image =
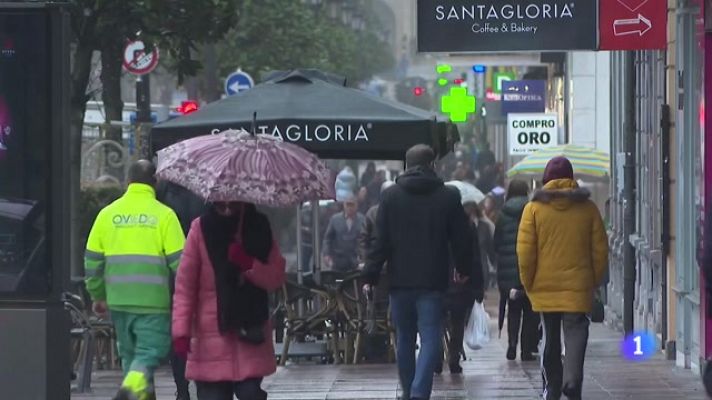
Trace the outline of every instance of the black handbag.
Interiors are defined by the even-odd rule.
[[[605,310],[604,305],[598,296],[595,296],[593,301],[591,315],[591,321],[595,323],[603,323],[605,319]]]
[[[265,342],[266,339],[264,333],[262,326],[253,326],[251,327],[238,329],[237,334],[238,338],[243,341],[250,344],[255,345],[259,345]]]

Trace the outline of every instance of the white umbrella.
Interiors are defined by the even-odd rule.
[[[451,186],[452,186],[458,189],[460,192],[462,200],[462,204],[473,203],[479,204],[485,200],[485,195],[478,189],[473,185],[469,183],[461,181],[450,181],[445,184]]]

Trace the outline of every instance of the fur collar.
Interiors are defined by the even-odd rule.
[[[545,189],[547,188],[535,191],[532,198],[533,202],[549,203],[557,199],[567,199],[573,202],[584,202],[589,200],[591,193],[588,189],[584,188],[563,189]]]

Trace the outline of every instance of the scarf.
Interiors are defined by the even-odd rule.
[[[254,205],[245,204],[241,213],[231,217],[220,216],[211,206],[201,218],[201,226],[208,254],[214,269],[217,304],[218,327],[221,334],[226,334],[244,329],[262,327],[269,317],[269,301],[267,292],[241,277],[240,268],[228,259],[228,251],[230,244],[236,241],[240,227],[241,244],[248,255],[266,264],[272,245],[272,234],[269,222],[265,216],[257,211]]]

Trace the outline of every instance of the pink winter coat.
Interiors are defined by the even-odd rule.
[[[242,342],[234,335],[224,336],[219,332],[217,318],[217,295],[215,285],[214,271],[205,246],[199,218],[193,222],[186,243],[177,275],[173,306],[172,334],[173,338],[181,338],[190,337],[190,350],[187,361],[186,378],[190,380],[211,382],[222,381],[240,381],[250,378],[258,378],[273,374],[276,370],[271,324],[267,323],[264,329],[267,340],[262,344],[257,346]],[[244,274],[245,278],[257,286],[271,292],[281,287],[285,278],[285,262],[275,241],[270,253],[268,262],[264,264],[255,259],[253,268]]]

